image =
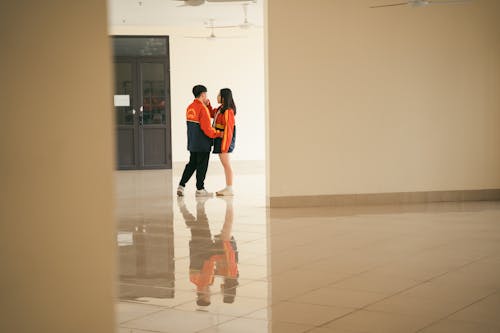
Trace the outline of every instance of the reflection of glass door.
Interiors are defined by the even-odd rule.
[[[170,89],[168,53],[168,41],[166,37],[114,37],[115,55],[115,93],[114,100],[117,128],[117,145],[118,169],[148,169],[171,168],[170,100]],[[154,42],[145,43],[154,39]]]

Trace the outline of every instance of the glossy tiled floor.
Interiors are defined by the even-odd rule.
[[[117,188],[119,224],[117,234],[120,263],[120,287],[117,308],[120,333],[164,332],[169,333],[198,332],[287,332],[367,332],[500,332],[500,203],[437,204],[427,205],[265,210],[263,167],[252,163],[248,166],[236,164],[236,195],[233,200],[213,199],[201,201],[195,199],[192,182],[184,200],[177,200],[173,191],[181,170],[167,171],[133,171],[117,173]],[[217,160],[213,163],[207,182],[207,189],[217,190],[224,181]],[[207,306],[197,305],[197,300],[211,303]],[[191,280],[198,281],[199,288]]]

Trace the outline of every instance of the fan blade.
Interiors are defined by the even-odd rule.
[[[241,26],[237,25],[230,25],[226,26],[217,26],[209,27],[207,28],[220,29],[225,29],[234,28],[238,28]]]
[[[245,36],[217,36],[212,38],[216,39],[242,39],[247,37]]]
[[[184,38],[193,39],[204,39],[208,40],[223,39],[242,39],[247,37],[245,36],[203,36],[205,37],[199,36],[184,36]]]
[[[370,8],[379,8],[388,7],[401,6],[410,4],[407,2],[403,2],[405,3],[398,3],[382,5],[370,6]]]
[[[217,38],[226,39],[239,39],[248,38],[248,36],[244,35],[233,35],[229,36],[217,36]]]
[[[245,24],[241,24],[239,27],[243,29],[252,29],[250,28],[260,29],[265,28],[261,25],[257,25],[252,23],[247,23]]]
[[[430,4],[442,4],[459,3],[463,3],[470,2],[473,0],[441,0],[443,1],[430,0],[429,3]]]
[[[245,0],[206,0],[207,2],[218,3],[227,3],[236,2],[238,3],[245,2]]]
[[[179,7],[194,7],[203,5],[205,2],[205,0],[174,0],[180,2],[182,2],[181,1],[185,3],[182,5],[177,6]]]

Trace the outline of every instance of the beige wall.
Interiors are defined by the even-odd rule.
[[[215,107],[218,90],[225,87],[232,88],[238,109],[237,116],[237,146],[232,156],[233,160],[264,160],[265,154],[265,133],[264,44],[263,33],[261,29],[217,31],[220,36],[241,36],[242,38],[227,39],[223,38],[214,40],[185,38],[188,36],[201,36],[208,35],[209,31],[204,28],[184,28],[164,26],[111,26],[110,30],[112,35],[168,35],[170,43],[172,114],[172,156],[174,162],[187,161],[190,156],[186,148],[187,144],[185,116],[185,109],[193,99],[191,91],[194,84],[202,83],[207,86],[209,96]]]
[[[0,6],[0,32],[2,48],[0,66],[2,80],[0,93],[2,104],[1,119],[0,162],[0,261],[1,265],[0,332],[30,332],[65,333],[114,332],[113,297],[114,293],[115,251],[113,209],[113,185],[114,153],[111,100],[111,78],[110,53],[107,34],[105,1],[88,0],[79,2],[55,1],[1,1]]]
[[[267,2],[268,28],[268,89],[269,193],[270,197],[339,194],[485,189],[500,188],[500,2],[496,0],[478,0],[465,4],[441,5],[418,8],[407,7],[379,9],[368,9],[377,1],[313,0],[272,0]]]

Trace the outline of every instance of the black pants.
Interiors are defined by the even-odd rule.
[[[204,189],[204,183],[208,167],[209,162],[210,152],[190,152],[190,158],[189,162],[185,167],[180,183],[181,186],[185,187],[187,182],[188,182],[196,170],[196,177],[197,181],[196,186],[198,190]]]

